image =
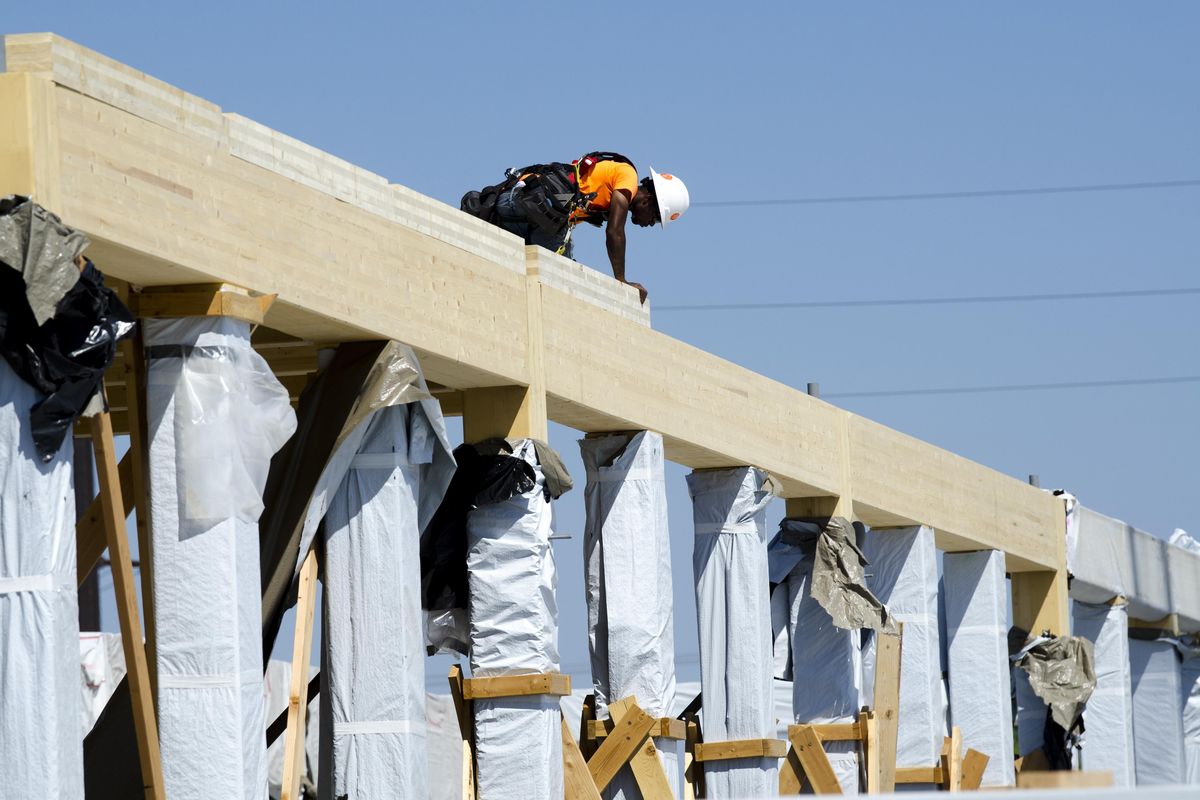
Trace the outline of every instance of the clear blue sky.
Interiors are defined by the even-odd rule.
[[[209,3],[9,4],[0,17],[3,32],[51,30],[433,197],[455,204],[463,191],[499,180],[503,167],[611,148],[686,179],[694,201],[927,192],[1200,178],[1199,6],[1188,3],[605,3]],[[1200,188],[984,199],[731,209],[697,207],[670,230],[632,232],[628,268],[657,304],[825,300],[1119,290],[1200,285]],[[1056,303],[787,311],[656,312],[654,327],[796,387],[817,380],[825,392],[1121,379],[1200,374],[1200,296]],[[1200,529],[1198,470],[1200,383],[1066,391],[845,399],[845,407],[1018,477],[1037,472],[1044,486],[1068,487],[1086,504],[1164,537],[1175,527]],[[559,545],[563,665],[581,674],[586,654],[581,578],[582,491],[559,503],[560,527],[577,538]],[[678,652],[696,652],[690,572],[690,510],[679,469],[670,472],[675,549]],[[584,229],[577,258],[607,270],[600,236]],[[573,432],[557,428],[553,440],[581,476]]]

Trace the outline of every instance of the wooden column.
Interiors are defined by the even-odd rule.
[[[1071,631],[1070,625],[1068,595],[1068,577],[1066,563],[1066,532],[1065,503],[1059,502],[1056,506],[1056,517],[1054,529],[1058,532],[1057,551],[1059,568],[1055,571],[1021,572],[1011,573],[1013,624],[1036,636],[1046,630],[1057,636],[1069,635]]]
[[[300,800],[300,781],[305,771],[305,723],[308,703],[307,696],[308,677],[312,646],[313,620],[318,568],[315,549],[310,550],[301,568],[297,596],[291,679],[289,689],[287,725],[284,742],[284,760],[281,790],[281,800]]]
[[[142,629],[132,571],[111,423],[108,413],[100,413],[90,420],[99,478],[99,497],[102,507],[129,683],[140,765],[147,800],[164,800],[165,796],[156,719],[145,650],[142,644]]]

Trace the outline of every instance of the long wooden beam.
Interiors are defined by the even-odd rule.
[[[532,390],[520,399],[533,421],[543,394],[549,419],[586,431],[650,429],[663,433],[668,458],[694,468],[755,464],[777,476],[787,498],[839,497],[853,487],[852,513],[872,526],[930,524],[943,550],[1001,549],[1011,572],[1058,570],[1061,566],[1061,502],[1019,481],[845,411],[651,329],[631,290],[592,270],[522,244],[517,238],[407,189],[58,37],[41,34],[5,37],[5,74],[0,74],[0,193],[29,193],[93,239],[89,254],[109,275],[143,286],[228,282],[277,297],[264,324],[309,343],[388,337],[414,346],[429,379],[452,391],[506,386]]]

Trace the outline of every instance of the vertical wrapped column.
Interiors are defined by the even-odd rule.
[[[587,481],[585,492],[586,520],[584,538],[586,596],[589,622],[589,648],[599,717],[608,717],[607,703],[633,695],[644,711],[659,718],[669,714],[675,695],[671,566],[662,438],[658,433],[640,432],[580,440]],[[655,737],[655,744],[676,796],[680,796],[682,742]],[[615,798],[641,797],[628,768],[622,770],[606,793]]]
[[[1193,785],[1200,785],[1200,638],[1194,635],[1185,640],[1181,670],[1183,703],[1183,724],[1186,765],[1186,783]]]
[[[1130,653],[1135,770],[1137,786],[1176,784],[1185,782],[1186,758],[1184,747],[1181,672],[1179,655],[1173,642],[1130,639],[1128,643]]]
[[[1124,603],[1104,604],[1090,604],[1075,600],[1072,605],[1073,633],[1093,642],[1094,663],[1097,682],[1084,711],[1085,732],[1082,738],[1081,759],[1083,769],[1112,771],[1114,786],[1130,788],[1135,785],[1130,663],[1127,607]]]
[[[1013,761],[1012,713],[1007,639],[1007,597],[1004,552],[988,550],[968,553],[944,554],[943,571],[950,705],[952,724],[961,728],[964,744],[985,754],[990,758],[982,780],[982,786],[1011,786],[1015,784]]]
[[[897,764],[904,767],[933,765],[938,762],[945,731],[945,709],[940,666],[936,550],[932,528],[920,527],[871,531],[865,538],[863,550],[869,562],[868,586],[896,619],[904,624],[903,634],[897,751]]]
[[[267,784],[264,709],[261,590],[258,521],[270,458],[295,430],[295,418],[285,390],[250,346],[249,323],[222,317],[146,321],[151,519],[155,566],[153,582],[157,644],[158,708],[164,783],[171,800],[198,800],[214,797],[262,800]]]
[[[16,798],[83,798],[83,761],[79,691],[80,654],[76,582],[75,514],[72,481],[72,445],[69,435],[50,461],[40,461],[31,434],[30,408],[43,398],[0,357],[0,753],[1,795]]]
[[[696,587],[703,702],[701,716],[705,741],[774,738],[772,690],[773,661],[768,568],[765,528],[765,509],[771,498],[770,476],[753,466],[730,469],[694,472],[686,476],[693,503],[695,538],[693,564]],[[704,762],[705,779],[709,798],[766,797],[778,791],[778,763],[772,758]]]
[[[791,710],[797,724],[841,724],[854,722],[861,707],[861,635],[859,631],[837,628],[828,613],[811,593],[815,550],[823,525],[800,520],[784,519],[779,534],[771,544],[771,580],[780,585],[775,592],[786,591],[791,648],[792,682]],[[844,794],[859,794],[859,766],[856,742],[829,742],[825,746],[830,763]]]
[[[425,797],[428,793],[425,717],[424,642],[419,551],[421,494],[444,493],[450,469],[430,473],[437,450],[439,464],[450,467],[439,411],[432,422],[421,402],[383,408],[370,417],[363,440],[326,512],[323,570],[323,685],[321,693],[322,739],[319,794],[323,798],[357,798]]]
[[[556,586],[556,570],[551,544],[551,505],[545,490],[545,478],[530,438],[515,442],[513,456],[531,465],[537,478],[534,487],[505,501],[473,507],[467,521],[472,677],[558,672]],[[559,800],[563,795],[559,697],[541,695],[475,700],[475,738],[479,800],[504,800],[517,797],[533,800]]]

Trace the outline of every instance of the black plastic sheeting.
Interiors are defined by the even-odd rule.
[[[102,273],[86,260],[75,282],[54,306],[53,315],[39,325],[29,297],[28,277],[47,273],[31,263],[12,264],[0,260],[0,300],[0,353],[23,379],[46,396],[30,409],[31,432],[40,459],[45,463],[53,459],[74,423],[90,402],[103,381],[104,372],[112,364],[118,340],[133,332],[134,317],[112,290],[105,287]],[[0,217],[31,205],[0,200]],[[61,225],[42,232],[43,239],[61,236]]]
[[[460,446],[453,451],[457,468],[440,506],[421,536],[422,604],[429,620],[427,632],[430,654],[442,651],[469,654],[469,627],[467,613],[469,606],[467,559],[468,546],[467,519],[470,511],[477,507],[499,503],[529,492],[536,486],[536,473],[529,463],[512,455],[513,447],[507,440],[497,438]],[[548,501],[571,489],[571,481],[557,454],[549,446],[534,440],[539,463],[553,465],[547,475],[544,491]]]

